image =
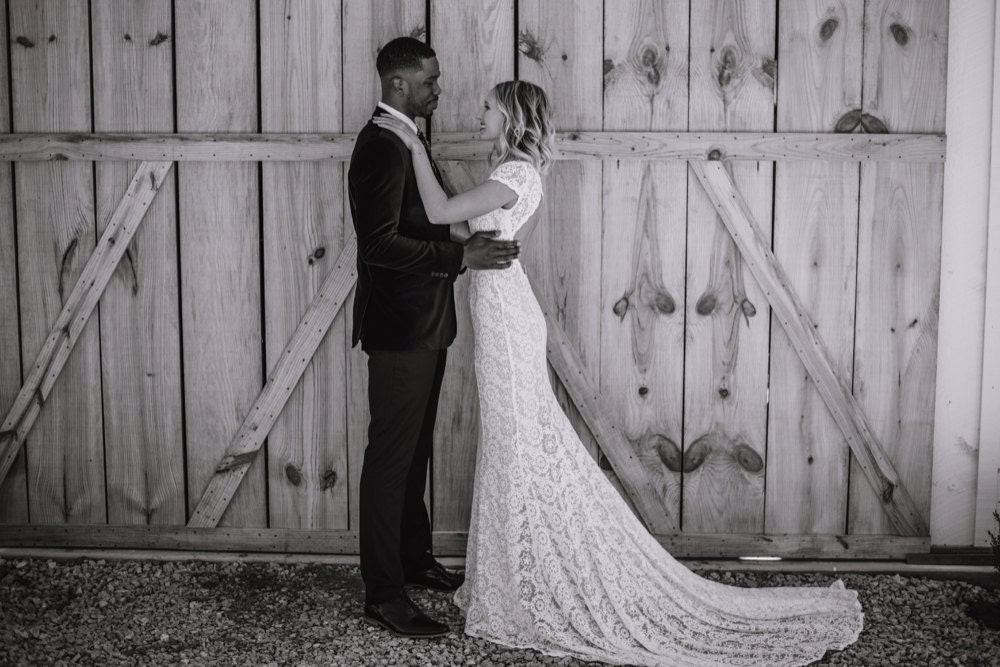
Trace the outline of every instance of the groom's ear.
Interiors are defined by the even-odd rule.
[[[398,75],[391,77],[390,84],[394,92],[405,96],[407,89],[407,83],[405,79]]]

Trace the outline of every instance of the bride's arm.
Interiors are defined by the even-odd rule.
[[[429,159],[422,143],[414,132],[399,120],[386,116],[378,116],[373,121],[380,126],[391,131],[401,138],[411,152],[418,187],[428,219],[432,224],[450,224],[463,222],[501,207],[514,203],[519,196],[507,186],[496,181],[489,180],[465,192],[457,194],[449,198],[436,179]],[[452,230],[453,238],[456,231],[453,226]]]

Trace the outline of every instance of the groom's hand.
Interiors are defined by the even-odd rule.
[[[496,240],[492,239],[499,233],[496,231],[488,231],[474,233],[463,247],[463,263],[466,267],[479,270],[502,269],[508,268],[520,253],[520,243],[515,240]]]

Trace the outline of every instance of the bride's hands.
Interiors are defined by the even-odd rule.
[[[390,131],[397,135],[411,152],[419,150],[423,151],[423,145],[416,133],[408,126],[400,120],[388,115],[379,115],[372,119],[375,124],[382,128]]]

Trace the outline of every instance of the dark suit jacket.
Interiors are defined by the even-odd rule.
[[[456,329],[453,284],[461,269],[463,250],[460,244],[450,241],[448,225],[430,225],[420,197],[409,151],[397,136],[369,122],[359,133],[351,159],[348,176],[350,206],[358,241],[358,278],[354,304],[352,347],[360,341],[364,350],[444,349],[455,339]]]

